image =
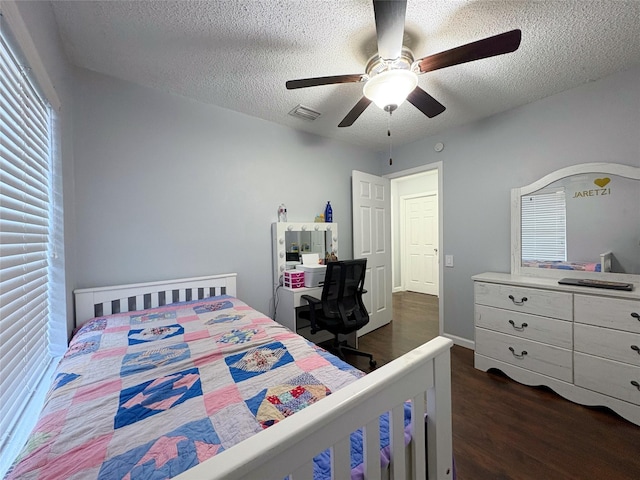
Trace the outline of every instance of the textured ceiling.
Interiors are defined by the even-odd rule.
[[[338,129],[337,125],[362,95],[362,84],[341,84],[286,91],[285,80],[309,77],[363,73],[368,58],[376,53],[375,26],[371,0],[135,1],[52,1],[65,50],[72,64],[128,81],[244,113],[301,130],[380,150],[388,149],[387,128],[389,115],[372,104],[351,127]],[[391,121],[394,147],[453,127],[501,112],[640,64],[640,1],[619,1],[560,0],[556,1],[442,0],[408,0],[404,43],[419,58],[516,28],[522,29],[522,44],[516,52],[419,75],[419,85],[448,108],[440,115],[430,120],[406,101],[394,114]],[[292,117],[287,113],[300,103],[323,114],[313,122]]]

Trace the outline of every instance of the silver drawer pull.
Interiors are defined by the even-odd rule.
[[[631,315],[635,319],[640,321],[640,314],[636,312],[632,312]]]
[[[640,347],[639,347],[636,345],[631,345],[630,348],[635,351],[636,351],[636,353],[640,354]]]
[[[640,383],[636,382],[638,381],[632,380],[630,383],[634,386],[640,391]]]
[[[524,305],[524,301],[525,302],[528,300],[527,297],[522,297],[521,300],[516,300],[513,295],[509,295],[509,297],[507,298],[511,299],[514,304],[520,306]]]
[[[524,331],[525,328],[529,326],[528,325],[526,322],[523,322],[521,326],[516,326],[514,321],[513,320],[509,320],[509,322],[514,329],[518,331]]]
[[[519,354],[515,353],[515,351],[513,347],[509,347],[509,349],[514,357],[519,358],[519,359],[523,358],[527,355],[527,351],[523,350],[522,353]]]

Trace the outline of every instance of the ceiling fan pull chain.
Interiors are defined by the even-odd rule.
[[[389,165],[393,165],[392,152],[392,147],[391,126],[391,118],[392,112],[390,109],[389,113],[388,124],[388,129],[387,134],[389,138]]]

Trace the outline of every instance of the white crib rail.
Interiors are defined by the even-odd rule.
[[[180,480],[250,479],[263,480],[281,480],[289,474],[291,480],[312,479],[313,457],[327,448],[332,448],[332,478],[338,480],[350,478],[349,434],[364,426],[365,479],[370,480],[380,479],[379,432],[378,418],[383,412],[391,411],[391,479],[425,479],[425,424],[423,420],[426,396],[428,459],[428,480],[452,479],[452,456],[450,355],[451,341],[441,336],[432,340],[301,411],[176,477]],[[412,400],[412,421],[413,433],[410,448],[411,471],[405,473],[405,450],[403,432],[403,404],[408,398]]]

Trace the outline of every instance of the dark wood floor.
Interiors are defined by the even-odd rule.
[[[640,428],[626,421],[607,409],[586,407],[567,401],[545,387],[530,387],[516,383],[499,372],[483,373],[473,367],[473,351],[455,345],[452,350],[452,376],[453,444],[458,480],[586,480],[640,480]],[[394,295],[394,322],[360,338],[359,348],[373,353],[380,366],[438,335],[437,298],[425,295],[404,292]],[[363,371],[368,371],[367,360],[356,357],[347,359]]]

